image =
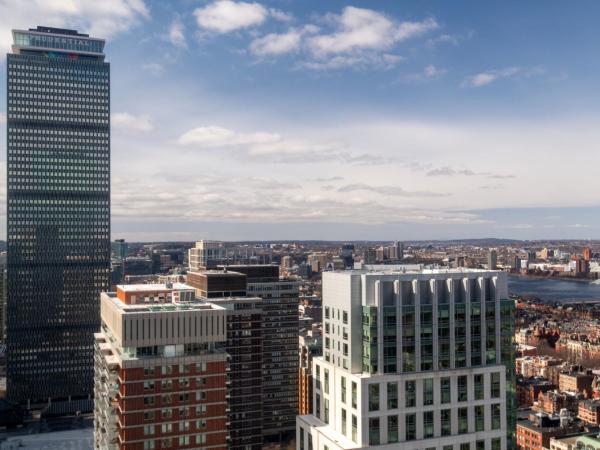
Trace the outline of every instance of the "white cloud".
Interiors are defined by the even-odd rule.
[[[0,5],[0,52],[3,54],[9,51],[12,44],[11,29],[19,28],[24,29],[32,28],[39,24],[43,25],[67,28],[74,28],[81,32],[89,34],[94,37],[110,39],[138,24],[143,20],[150,17],[150,12],[143,0],[104,0],[100,1],[80,0],[1,0]]]
[[[485,72],[479,73],[468,78],[465,81],[467,85],[475,87],[479,87],[487,85],[501,78],[505,78],[513,76],[520,72],[520,68],[516,67],[509,67],[504,69]]]
[[[267,19],[269,12],[264,6],[258,3],[238,2],[230,0],[218,0],[201,8],[197,8],[194,12],[198,26],[208,31],[219,33],[227,33],[236,30],[257,26],[262,24]]]
[[[541,75],[546,72],[543,67],[523,68],[514,66],[501,69],[482,72],[468,77],[463,81],[462,86],[473,87],[480,87],[488,85],[500,79],[521,77],[526,78]]]
[[[221,176],[209,173],[198,174],[196,169],[189,174],[185,172],[184,178],[188,180],[187,197],[180,196],[181,179],[166,176],[163,180],[129,172],[126,178],[115,177],[113,184],[113,214],[117,222],[139,221],[141,217],[146,222],[175,221],[179,224],[200,221],[220,221],[236,223],[266,223],[270,224],[303,221],[329,223],[343,222],[372,224],[399,221],[414,223],[482,223],[481,219],[475,214],[459,211],[434,210],[401,205],[401,197],[420,197],[421,194],[406,191],[402,193],[394,192],[388,195],[399,197],[393,202],[383,201],[380,193],[364,196],[351,190],[341,192],[324,192],[321,188],[313,189],[313,183],[298,184],[290,183],[289,178],[260,178],[236,175],[235,183],[231,183],[231,175]],[[388,189],[397,187],[381,186]]]
[[[400,82],[411,83],[415,83],[424,82],[439,78],[443,76],[447,73],[447,69],[439,68],[433,65],[428,65],[420,72],[416,73],[412,73],[401,76],[398,80]]]
[[[428,46],[433,46],[437,44],[444,43],[448,43],[452,45],[458,45],[460,41],[460,37],[454,35],[446,34],[442,34],[442,35],[432,38],[427,41]]]
[[[514,178],[514,175],[506,174],[499,174],[488,172],[476,172],[470,169],[456,169],[452,167],[448,166],[436,168],[427,171],[426,176],[479,176],[488,178],[493,179],[505,179]]]
[[[399,43],[424,34],[439,27],[437,23],[432,17],[421,21],[398,21],[374,10],[349,6],[343,9],[340,14],[328,14],[315,20],[325,28],[324,30],[312,23],[308,23],[302,26],[292,26],[283,32],[274,32],[259,36],[255,35],[249,46],[249,52],[256,57],[278,56],[293,53],[299,53],[304,56],[293,67],[320,71],[341,69],[349,67],[357,69],[390,69],[404,59],[390,50]],[[259,3],[228,0],[218,0],[194,11],[198,25],[203,31],[222,34],[238,30],[260,26],[269,18],[290,23],[294,18],[287,13],[276,9],[268,9]]]
[[[424,75],[429,78],[441,76],[447,72],[446,69],[441,69],[437,68],[433,65],[428,65],[424,70]]]
[[[165,69],[163,65],[159,63],[153,62],[151,63],[147,63],[142,65],[143,70],[147,71],[153,75],[159,75],[163,73]]]
[[[319,28],[311,24],[299,28],[290,28],[286,33],[271,33],[253,40],[250,45],[250,51],[257,56],[272,56],[284,54],[299,50],[301,46],[304,36],[318,32]]]
[[[177,47],[183,48],[187,48],[187,45],[185,35],[185,28],[183,24],[179,18],[173,20],[170,26],[168,35],[168,39],[170,43]]]
[[[433,47],[439,44],[447,44],[451,45],[456,46],[463,42],[472,38],[475,34],[474,30],[469,30],[465,32],[458,34],[442,34],[438,36],[433,37],[427,40],[426,45],[429,47]]]
[[[535,225],[531,224],[523,223],[519,223],[517,224],[498,225],[494,227],[496,228],[500,228],[513,229],[519,230],[528,229],[533,229]]]
[[[373,10],[349,6],[344,8],[341,14],[330,16],[336,29],[333,33],[320,35],[310,38],[308,43],[311,50],[315,55],[323,57],[331,54],[350,53],[358,51],[373,50],[379,51],[391,48],[394,44],[419,35],[438,27],[437,23],[432,18],[419,22],[404,22],[398,23],[383,14]]]
[[[250,45],[250,49],[252,53],[258,56],[277,55],[288,53],[298,50],[300,46],[302,34],[302,31],[292,28],[288,32],[280,34],[276,33],[271,33],[259,38],[253,40]]]
[[[364,183],[354,183],[338,188],[338,192],[370,191],[379,194],[388,196],[411,197],[444,197],[449,194],[427,191],[410,191],[398,186],[388,185],[372,185]]]
[[[376,68],[385,69],[391,69],[399,62],[403,60],[402,56],[384,53],[384,54],[368,53],[370,54],[338,55],[325,59],[316,59],[299,63],[298,67],[319,71],[334,70],[345,68],[362,69]]]
[[[270,8],[269,11],[270,16],[274,18],[276,20],[283,22],[289,22],[293,20],[293,16],[291,14],[278,9],[272,8]]]
[[[434,19],[428,19],[418,22],[399,22],[379,12],[373,10],[348,6],[339,15],[333,14],[326,15],[323,21],[328,30],[323,31],[313,24],[307,24],[303,28],[293,27],[284,33],[271,33],[253,40],[249,49],[256,56],[279,55],[302,51],[306,57],[295,65],[296,67],[314,70],[335,70],[349,67],[357,69],[374,68],[390,69],[404,59],[399,55],[389,52],[395,45],[403,41],[420,35],[438,27]]]
[[[418,22],[401,22],[396,32],[394,37],[396,41],[401,41],[415,37],[423,34],[430,31],[437,29],[439,26],[435,20],[431,18],[426,19],[426,20]]]
[[[244,145],[253,145],[273,143],[281,141],[281,137],[277,134],[265,133],[238,133],[232,130],[218,126],[202,126],[191,130],[183,134],[177,141],[183,145],[194,145],[210,147],[222,147]]]
[[[145,132],[153,130],[154,126],[149,116],[145,115],[135,116],[126,112],[111,113],[111,124],[113,128],[131,132]]]
[[[232,126],[184,128],[180,134],[182,144],[174,146],[170,136],[157,133],[134,135],[121,146],[117,145],[124,134],[114,135],[115,177],[121,174],[127,181],[113,185],[115,219],[117,223],[141,221],[157,224],[156,229],[176,229],[181,224],[189,224],[189,229],[201,229],[200,222],[287,224],[308,221],[316,224],[337,223],[388,223],[396,221],[444,227],[458,224],[481,225],[481,230],[494,230],[493,225],[483,228],[486,219],[511,224],[533,223],[529,217],[500,217],[481,212],[485,209],[572,206],[597,207],[593,176],[575,184],[547,183],[547,174],[569,170],[564,157],[578,148],[577,159],[585,160],[589,165],[600,164],[600,156],[591,144],[600,137],[594,120],[533,122],[480,120],[438,122],[412,121],[396,117],[374,118],[365,113],[354,120],[333,117],[329,120],[310,118],[302,124],[273,117],[263,118],[238,113],[239,117],[230,117]],[[542,160],[547,170],[535,172],[527,169]],[[230,228],[245,234],[249,227],[238,225]],[[187,196],[181,197],[181,179],[185,179]],[[428,228],[415,225],[415,233],[429,233]],[[570,223],[591,224],[589,216]],[[416,170],[409,162],[418,158],[420,170]],[[427,176],[427,172],[440,168],[437,176]],[[514,179],[504,180],[491,178],[512,175]],[[570,228],[574,234],[590,228]],[[479,214],[463,214],[467,211],[480,210]],[[536,222],[533,231],[541,229]],[[196,122],[204,126],[212,122]],[[474,227],[463,231],[468,235]]]
[[[230,150],[229,156],[235,159],[239,159],[284,164],[311,164],[328,161],[334,161],[345,164],[354,165],[377,165],[389,163],[393,158],[383,158],[377,155],[348,152],[343,144],[336,142],[317,143],[285,138],[281,134],[263,132],[243,133],[219,126],[201,126],[188,131],[180,136],[177,142],[181,145],[203,149],[218,148],[226,148]]]
[[[6,117],[5,113],[1,113],[0,111],[0,124],[5,123],[6,121]]]

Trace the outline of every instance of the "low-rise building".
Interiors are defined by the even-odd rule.
[[[538,396],[538,398],[535,409],[541,412],[544,412],[551,415],[560,413],[561,410],[565,409],[574,415],[577,415],[580,401],[584,398],[582,393],[574,392],[561,392],[557,390],[552,391],[542,392]]]
[[[516,387],[517,399],[517,403],[519,407],[525,408],[533,406],[536,401],[537,401],[540,394],[555,389],[557,385],[554,385],[546,379],[537,377],[538,378],[518,379]]]
[[[550,445],[549,450],[577,450],[577,440],[581,434],[577,434],[575,435],[564,436],[558,437],[554,437],[550,438]]]
[[[574,370],[574,371],[560,373],[559,378],[559,390],[562,391],[580,392],[590,398],[592,394],[592,383],[594,379],[593,373],[589,370],[585,371]]]
[[[583,435],[579,436],[576,441],[575,447],[576,449],[595,450],[600,450],[600,437],[597,431],[594,433],[590,433]]]
[[[571,424],[567,417],[562,417],[554,415],[552,416],[542,413],[530,414],[529,419],[517,422],[516,438],[517,440],[517,449],[522,450],[540,450],[549,448],[550,444],[550,438],[558,436],[562,436],[579,431],[578,427]]]
[[[533,377],[542,377],[548,379],[552,376],[552,367],[560,366],[563,362],[562,359],[544,355],[542,356],[523,356],[515,359],[516,373],[526,378]]]
[[[578,402],[578,418],[585,422],[589,424],[600,425],[600,400],[597,399],[593,400],[589,399]]]

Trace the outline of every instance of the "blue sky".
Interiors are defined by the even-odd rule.
[[[598,88],[600,31],[596,23],[600,7],[596,1],[568,2],[388,1],[232,1],[66,0],[26,1],[0,1],[0,48],[4,54],[10,49],[10,29],[43,25],[72,27],[107,40],[106,53],[112,67],[113,236],[130,240],[261,239],[434,239],[480,237],[549,238],[600,238],[598,184],[595,169],[600,163],[599,92]],[[0,122],[5,122],[5,90],[0,91]],[[5,124],[1,124],[0,153],[5,160]],[[0,84],[5,85],[5,68],[1,69]]]

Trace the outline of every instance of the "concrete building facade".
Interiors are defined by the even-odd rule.
[[[512,342],[514,302],[508,300],[506,276],[503,272],[467,270],[423,270],[417,271],[387,270],[382,267],[375,271],[332,272],[323,274],[324,355],[313,360],[314,391],[313,414],[297,417],[297,450],[329,450],[366,448],[463,450],[467,449],[494,450],[513,448],[516,410],[515,404],[514,357]]]

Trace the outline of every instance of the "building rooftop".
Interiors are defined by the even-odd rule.
[[[212,303],[200,300],[196,300],[189,302],[178,302],[156,303],[139,303],[135,304],[125,303],[120,300],[115,292],[108,292],[103,294],[119,309],[126,313],[137,313],[168,312],[187,311],[210,310],[223,310],[224,308]]]
[[[318,419],[313,415],[302,415],[304,416],[299,416],[303,422],[313,427],[317,428],[327,438],[333,442],[338,445],[343,449],[356,449],[360,447],[345,436],[338,432],[331,426],[326,424],[322,421]]]
[[[448,268],[432,267],[413,265],[368,265],[363,269],[355,269],[347,271],[336,271],[333,273],[340,273],[363,274],[376,275],[380,274],[384,275],[393,274],[426,274],[430,275],[441,274],[465,274],[488,273],[503,273],[499,270],[497,270],[462,268]]]
[[[537,423],[528,419],[526,420],[521,420],[517,422],[517,427],[523,427],[535,432],[542,433],[552,432],[554,431],[561,430],[560,424],[558,423],[554,426],[541,426]]]
[[[124,292],[131,293],[136,293],[153,292],[162,291],[185,290],[194,290],[194,288],[184,283],[176,283],[178,282],[170,284],[161,283],[145,284],[139,284],[117,285],[117,289],[123,290]]]
[[[22,30],[18,29],[12,30],[13,40],[13,52],[19,53],[23,50],[34,51],[49,56],[57,54],[86,55],[104,58],[103,52],[105,40],[91,37],[87,34],[79,33],[75,30],[49,27],[39,26],[37,28],[26,30]]]
[[[600,407],[600,399],[588,399],[584,400],[581,400],[580,403],[581,404],[588,408],[593,407]]]
[[[580,433],[579,433],[572,435],[561,437],[556,437],[550,438],[556,441],[559,441],[566,444],[575,446],[574,445],[578,442],[576,441],[587,433],[586,432]]]
[[[207,269],[209,270],[193,271],[189,271],[188,274],[195,274],[203,276],[212,277],[225,276],[238,277],[245,276],[245,274],[231,270]]]
[[[52,27],[44,26],[38,26],[35,28],[30,28],[29,31],[39,32],[43,33],[60,34],[65,35],[85,37],[89,37],[88,34],[79,33],[77,30],[61,28]]]
[[[82,429],[23,435],[10,437],[0,444],[0,448],[17,448],[21,450],[62,450],[70,448],[81,450],[93,450],[93,428],[90,427]],[[15,447],[10,446],[15,444]]]

